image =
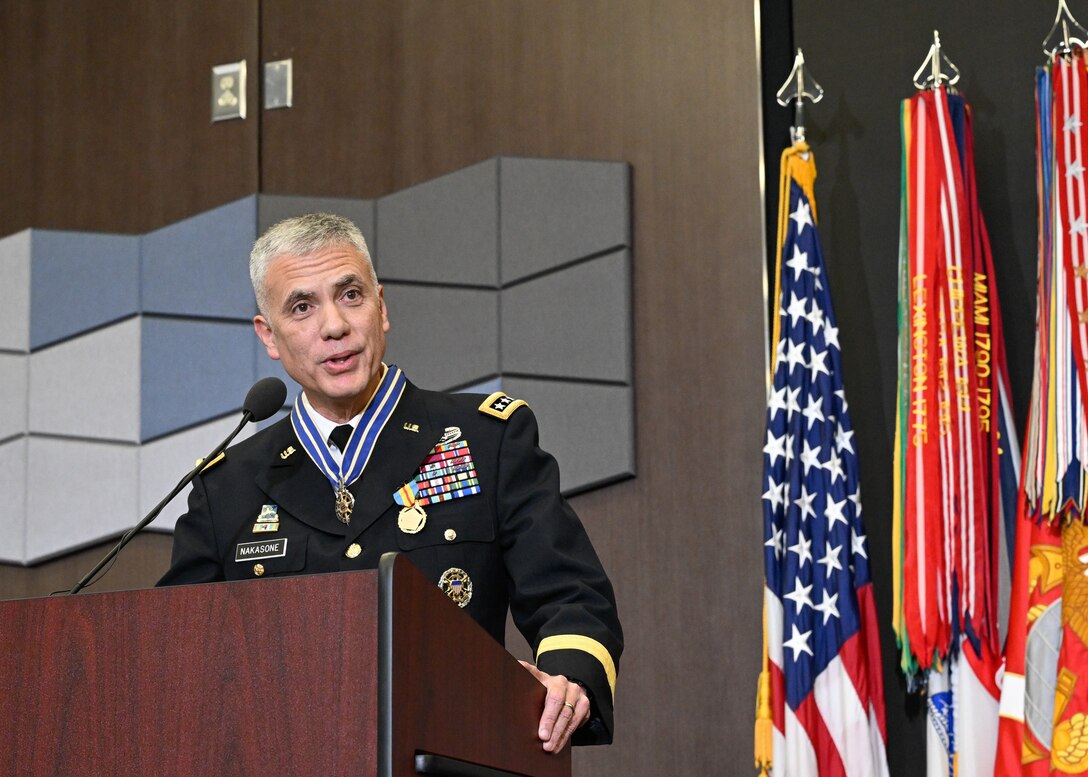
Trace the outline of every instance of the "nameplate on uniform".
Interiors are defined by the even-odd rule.
[[[282,557],[286,556],[287,538],[281,538],[273,540],[243,543],[237,544],[235,562]]]

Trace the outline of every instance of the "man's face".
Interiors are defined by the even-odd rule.
[[[321,248],[305,256],[282,255],[272,260],[266,275],[267,313],[254,317],[254,326],[270,357],[281,361],[288,374],[303,387],[313,408],[332,420],[345,422],[362,410],[379,381],[385,348],[385,333],[390,329],[381,287],[373,283],[366,258],[352,245]]]

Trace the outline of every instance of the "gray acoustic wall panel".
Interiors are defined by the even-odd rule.
[[[3,280],[4,304],[0,306],[0,350],[28,351],[30,346],[31,254],[31,230],[23,231],[0,239],[0,276]]]
[[[27,496],[26,487],[27,453],[30,438],[23,436],[0,444],[0,494],[3,500],[3,507],[0,511],[0,563],[24,563],[25,559],[27,522],[26,501]]]
[[[141,414],[141,439],[147,440],[209,420],[238,409],[256,375],[252,342],[255,337],[251,325],[246,323],[224,323],[144,318],[142,336],[143,361],[141,395],[144,399]]]
[[[31,301],[31,348],[35,349],[71,336],[136,314],[139,310],[140,240],[139,236],[105,235],[59,231],[32,230]]]
[[[497,391],[503,391],[503,381],[501,375],[475,384],[465,386],[457,391],[460,393],[471,393],[489,395]]]
[[[236,425],[240,417],[238,413],[151,442],[140,446],[138,457],[138,503],[137,512],[141,517],[149,512],[177,483],[195,464],[197,460],[207,455]],[[191,486],[177,496],[149,528],[165,531],[172,531],[177,519],[185,510]],[[238,443],[252,435],[256,428],[249,423],[235,439]]]
[[[248,271],[248,257],[256,236],[256,195],[252,195],[147,234],[142,240],[141,304],[143,312],[173,314],[194,317],[249,319],[255,314],[255,308]]]
[[[0,442],[15,436],[25,434],[28,428],[28,384],[29,356],[25,354],[9,353],[0,353]]]
[[[578,161],[501,158],[500,190],[502,281],[504,285],[577,259],[630,244],[630,167],[623,162]]]
[[[141,318],[135,317],[34,352],[30,357],[29,382],[29,432],[134,442],[139,441],[140,395],[140,340]]]
[[[28,439],[26,563],[34,563],[57,554],[59,550],[81,547],[115,536],[134,525],[137,507],[138,448],[134,445],[123,445],[86,441],[32,437]],[[63,484],[58,484],[58,473],[63,473]]]
[[[499,281],[498,262],[498,159],[493,159],[377,199],[377,230],[376,267],[380,281],[402,280],[449,284],[497,286]]]
[[[445,389],[469,384],[499,372],[498,319],[498,292],[484,290],[443,288],[387,283],[384,292],[391,325],[387,338],[387,361],[399,365],[414,383],[424,388]]]
[[[502,367],[504,372],[622,382],[630,382],[631,368],[630,256],[626,248],[504,289],[501,293]]]
[[[633,390],[627,386],[610,386],[573,382],[538,380],[504,377],[503,388],[509,395],[525,399],[539,419],[541,447],[556,457],[560,464],[562,489],[565,495],[634,475],[634,417]]]
[[[374,247],[374,204],[372,200],[341,198],[313,197],[262,194],[258,196],[258,223],[257,234],[261,234],[274,224],[284,219],[316,212],[330,213],[343,216],[349,219],[359,227],[373,253]]]

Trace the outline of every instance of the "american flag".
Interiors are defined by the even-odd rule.
[[[829,775],[868,777],[888,774],[881,660],[870,573],[870,556],[862,517],[857,450],[842,381],[840,343],[810,196],[815,169],[811,153],[802,142],[783,154],[783,201],[788,194],[788,218],[780,219],[779,289],[773,383],[769,393],[764,458],[765,611],[770,703],[773,720],[773,774],[777,777]]]

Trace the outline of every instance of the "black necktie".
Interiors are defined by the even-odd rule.
[[[346,446],[353,432],[353,427],[349,424],[345,424],[336,427],[331,433],[329,437],[329,442],[337,447],[342,453],[346,448]]]

